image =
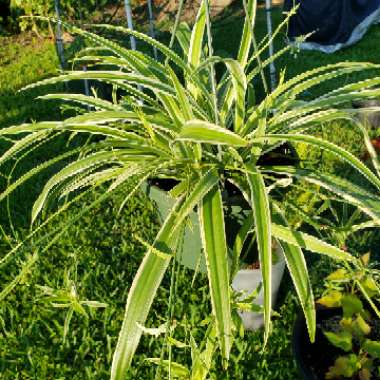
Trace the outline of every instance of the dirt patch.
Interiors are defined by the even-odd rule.
[[[154,16],[155,20],[159,23],[167,21],[168,18],[173,19],[178,11],[179,0],[153,0]],[[117,24],[125,24],[125,10],[121,3],[117,6],[110,6],[105,9],[100,19],[95,20],[96,23],[103,22]],[[230,6],[234,3],[235,7],[240,5],[242,15],[243,12],[240,0],[209,0],[212,17],[215,17],[220,15]],[[134,0],[133,16],[135,23],[144,24],[148,22],[148,16],[147,11],[148,9],[146,0]],[[195,20],[200,4],[202,0],[188,0],[184,5],[181,19],[192,24]],[[283,5],[284,0],[272,0],[272,6],[275,7]],[[260,8],[264,7],[264,1],[261,1],[258,6]]]
[[[178,9],[179,0],[154,0],[154,4],[157,11],[156,14],[156,18],[158,22],[163,21],[170,15],[174,15]],[[182,20],[189,22],[194,22],[201,0],[192,0],[186,2],[182,15]],[[226,9],[228,7],[234,3],[239,4],[239,0],[210,0],[210,6],[212,17],[217,16],[223,13]],[[275,7],[279,6],[283,6],[284,0],[272,0],[272,6]],[[265,4],[259,4],[259,7],[263,7]]]
[[[159,22],[164,21],[168,14],[174,14],[178,9],[179,0],[170,0],[166,1],[160,1],[161,3],[160,10],[157,16],[157,21]],[[201,0],[193,0],[185,4],[182,14],[182,20],[188,22],[192,22],[194,21],[200,5]],[[218,15],[225,10],[224,9],[232,4],[235,0],[210,0],[210,7],[212,18]]]

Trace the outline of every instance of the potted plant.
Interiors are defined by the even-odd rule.
[[[304,249],[360,266],[359,261],[349,253],[312,236],[290,228],[276,194],[280,186],[291,186],[296,179],[321,186],[343,201],[352,204],[377,223],[380,213],[378,198],[380,183],[379,177],[358,159],[342,148],[310,133],[310,127],[332,120],[354,118],[351,110],[336,108],[349,100],[378,96],[380,91],[373,87],[380,81],[378,77],[356,84],[348,84],[307,103],[300,100],[299,95],[317,84],[343,75],[380,67],[374,64],[344,62],[314,69],[287,80],[282,77],[275,91],[269,92],[263,69],[291,47],[286,47],[274,56],[263,61],[260,57],[277,33],[257,46],[254,36],[256,2],[243,0],[246,16],[237,59],[214,57],[208,0],[203,0],[189,41],[178,36],[183,52],[183,57],[173,50],[178,21],[175,26],[169,47],[142,33],[118,26],[102,25],[95,28],[131,35],[156,47],[165,60],[158,61],[143,53],[125,48],[101,36],[98,29],[93,32],[62,23],[64,27],[93,43],[94,49],[86,49],[86,60],[111,69],[105,70],[72,71],[43,81],[33,86],[65,81],[89,79],[106,83],[113,87],[113,101],[77,94],[50,94],[42,98],[74,102],[90,107],[90,111],[62,121],[37,122],[1,129],[0,136],[21,136],[0,158],[1,163],[59,137],[80,133],[86,136],[85,142],[37,166],[10,184],[0,195],[0,201],[32,176],[51,166],[56,168],[34,203],[31,220],[35,226],[43,210],[47,211],[53,200],[58,200],[58,211],[45,223],[93,188],[107,184],[108,188],[95,204],[112,195],[113,190],[129,185],[124,204],[149,179],[173,179],[177,184],[170,190],[175,203],[163,222],[154,243],[141,240],[148,250],[130,288],[123,322],[114,354],[111,379],[124,379],[140,340],[145,322],[160,284],[173,258],[179,256],[184,227],[189,224],[189,216],[196,209],[210,289],[210,298],[218,345],[225,362],[229,360],[233,329],[230,284],[244,243],[254,232],[262,274],[264,327],[266,342],[270,331],[272,298],[272,238],[282,246],[286,263],[305,314],[310,338],[314,340],[316,322],[313,295],[303,254]],[[359,173],[372,190],[356,185],[349,180],[302,168],[270,166],[261,163],[260,158],[284,142],[302,142],[336,154]],[[223,193],[229,184],[235,186],[250,207],[237,238],[239,242],[231,252],[227,247]],[[256,104],[250,102],[255,77],[260,77],[266,93],[263,100]],[[219,81],[215,73],[215,64],[224,67],[225,72]],[[204,39],[207,43],[208,57],[204,56]],[[2,261],[3,265],[13,257],[10,253]],[[17,285],[17,279],[5,291]],[[48,246],[38,254],[46,252]]]
[[[189,225],[185,227],[183,234],[183,241],[180,255],[176,259],[183,265],[190,269],[204,273],[207,273],[205,258],[202,251],[202,245],[199,227],[199,222],[196,210],[188,214]],[[227,244],[232,250],[238,230],[242,226],[242,222],[250,209],[250,205],[244,198],[238,188],[231,183],[226,183],[223,195],[223,200],[226,224]],[[141,188],[144,192],[157,206],[158,214],[161,223],[164,221],[175,204],[175,196],[173,196],[171,191],[178,183],[172,179],[161,179],[155,178],[142,184]],[[273,166],[295,165],[299,162],[296,151],[287,143],[260,157],[260,165]],[[249,264],[258,263],[257,250],[257,246],[251,253],[246,248],[244,256],[247,259],[255,256],[254,260],[250,263],[242,263]],[[282,260],[277,260],[279,265],[276,270],[280,276],[274,276],[281,278],[276,283],[278,288],[280,282],[283,274],[280,263],[283,262],[283,255],[279,253],[277,258]],[[256,278],[261,278],[260,269],[253,269]],[[281,250],[281,246],[276,245],[276,251]],[[282,189],[281,196],[286,192]],[[249,285],[249,290],[253,287]],[[256,287],[258,284],[255,279]]]
[[[307,380],[332,379],[344,379],[367,380],[379,378],[380,350],[380,315],[377,308],[379,292],[379,288],[375,279],[378,275],[377,271],[368,267],[369,253],[361,258],[362,268],[353,270],[348,266],[337,269],[326,278],[326,289],[322,296],[317,302],[320,306],[317,310],[317,328],[315,344],[310,343],[307,338],[307,332],[304,320],[300,315],[295,325],[294,336],[294,349],[297,362],[302,377]]]

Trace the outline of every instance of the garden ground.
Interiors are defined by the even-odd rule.
[[[132,238],[135,231],[147,240],[152,237],[157,225],[154,207],[142,193],[135,196],[119,216],[118,209],[123,197],[122,192],[107,202],[94,208],[77,223],[70,223],[83,207],[74,206],[23,248],[15,261],[0,271],[1,285],[11,282],[19,272],[22,263],[31,263],[30,267],[25,266],[19,286],[10,292],[0,306],[0,370],[2,379],[108,379],[113,350],[121,323],[128,289],[144,252],[144,248]],[[22,93],[14,93],[25,85],[54,74],[58,68],[53,42],[24,37],[0,39],[0,127],[33,120],[54,118],[74,110],[51,101],[33,100],[37,95],[58,90],[45,88]],[[285,380],[298,378],[291,350],[291,329],[298,307],[289,279],[285,276],[278,304],[279,317],[275,318],[270,343],[262,354],[262,333],[246,333],[245,337],[237,339],[228,372],[222,371],[220,363],[216,363],[212,375],[215,379],[259,380],[274,379]],[[188,285],[189,272],[182,268],[178,273],[174,317],[176,324],[174,337],[179,340],[188,338],[190,329],[196,340],[201,340],[203,332],[202,321],[210,306],[206,279],[198,275],[192,288]],[[294,52],[277,61],[277,68],[286,67],[286,76],[291,77],[302,71],[328,63],[350,60],[380,62],[380,51],[377,47],[380,35],[380,27],[374,26],[360,43],[331,56],[313,52]],[[2,256],[27,234],[30,205],[44,180],[40,177],[15,194],[9,201],[9,207],[3,202],[0,219],[4,234],[0,241]],[[234,10],[215,25],[216,54],[233,55],[237,49],[241,23],[238,10]],[[159,357],[164,343],[162,339],[144,337],[128,379],[154,379],[156,368],[144,359],[148,357]],[[333,141],[343,142],[349,150],[360,156],[362,146],[355,133],[346,124],[336,124],[323,127],[318,133],[324,133]],[[165,322],[170,282],[169,275],[165,280],[155,304],[148,324],[156,326]],[[53,156],[56,151],[65,147],[66,141],[57,140],[47,150],[39,153],[33,152],[14,169],[14,174],[25,172],[34,162]],[[332,172],[342,169],[332,157],[315,152],[301,152],[301,157]],[[377,237],[365,233],[349,242],[353,249],[361,253],[371,250],[376,253]],[[327,273],[331,268],[327,260],[310,258],[314,263],[311,275],[318,293],[321,273]],[[174,347],[174,358],[180,363],[189,365],[190,349]],[[78,309],[77,304],[86,300],[96,300],[109,306],[94,309],[84,307],[85,314]],[[42,239],[44,233],[66,229],[65,233],[56,242]],[[54,308],[51,302],[58,289],[65,300],[66,308]],[[1,169],[0,184],[4,186],[14,165]],[[259,36],[264,34],[264,12],[259,12]],[[328,86],[315,89],[314,94],[304,94],[305,98],[328,91]],[[281,12],[275,9],[274,18],[276,25],[281,20]],[[283,36],[277,38],[276,49],[284,45]],[[94,193],[84,201],[88,204],[99,195]],[[299,192],[290,196],[304,196]],[[33,265],[35,255],[40,256]],[[347,81],[355,78],[343,78]]]

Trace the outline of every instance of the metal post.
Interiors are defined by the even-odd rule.
[[[89,82],[88,79],[84,79],[84,86],[85,94],[86,96],[90,96]],[[85,64],[83,67],[83,71],[85,72],[87,71],[87,67]],[[89,105],[87,108],[89,112],[91,108],[91,107]]]
[[[148,0],[147,2],[148,6],[149,26],[150,31],[150,35],[154,40],[155,38],[154,20],[153,11],[152,0]],[[153,51],[155,59],[157,60],[158,58],[157,50],[156,46],[153,46]]]
[[[60,2],[59,0],[55,0],[55,11],[57,20],[56,27],[56,45],[57,53],[59,60],[61,70],[64,70],[66,65],[65,66],[64,49],[62,34],[62,29],[60,11]]]
[[[128,28],[132,30],[134,30],[133,29],[132,10],[130,2],[130,0],[125,0],[125,11],[127,19]],[[131,45],[132,50],[136,50],[136,40],[134,36],[130,35],[130,39]]]
[[[271,14],[272,2],[271,0],[266,0],[265,7],[266,12],[267,30],[269,39],[271,39],[273,33],[272,22]],[[271,86],[272,91],[275,89],[277,80],[276,69],[274,62],[272,62],[269,67],[270,74]],[[269,55],[271,58],[274,54],[274,51],[273,42],[271,41],[269,45]]]

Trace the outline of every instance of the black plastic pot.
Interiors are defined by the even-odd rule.
[[[299,372],[302,379],[307,380],[324,380],[328,367],[334,363],[335,358],[339,353],[336,348],[331,345],[325,337],[322,331],[323,322],[336,316],[341,316],[341,309],[336,309],[318,308],[316,317],[317,321],[316,338],[315,343],[311,343],[309,337],[303,312],[300,312],[295,322],[293,332],[293,351]]]

